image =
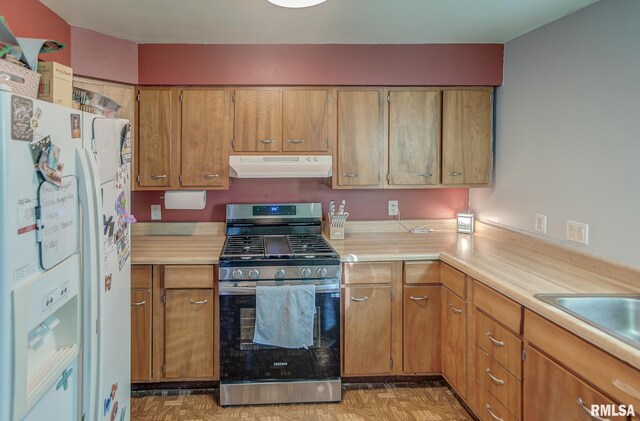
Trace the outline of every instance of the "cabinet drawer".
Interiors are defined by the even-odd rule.
[[[533,312],[525,310],[525,338],[530,342],[563,365],[573,371],[616,400],[621,403],[633,405],[637,412],[640,407],[640,371],[619,360]]]
[[[481,312],[475,311],[476,319],[476,344],[519,379],[522,379],[521,374],[521,359],[522,341],[516,336]]]
[[[522,308],[518,303],[491,289],[474,279],[473,286],[473,301],[474,305],[497,320],[506,327],[517,333],[521,333]]]
[[[164,288],[171,289],[205,288],[213,288],[214,275],[213,270],[213,266],[207,265],[172,265],[164,267]]]
[[[152,277],[152,265],[131,265],[131,288],[136,289],[151,289]]]
[[[368,284],[391,283],[393,276],[393,262],[369,262],[365,263],[344,263],[344,284]]]
[[[466,275],[454,268],[446,264],[441,264],[441,274],[440,272],[441,283],[454,293],[460,297],[466,300]]]
[[[480,348],[476,346],[475,368],[476,380],[486,389],[512,414],[519,415],[521,410],[521,383],[516,377],[503,367],[487,353]]]
[[[478,402],[477,415],[481,421],[518,421],[519,418],[512,415],[489,391],[476,382],[476,386],[478,389]]]
[[[404,262],[404,280],[406,284],[440,284],[440,262]]]

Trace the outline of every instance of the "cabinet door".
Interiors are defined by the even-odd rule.
[[[389,175],[388,184],[393,185],[420,185],[437,184],[439,179],[440,145],[441,107],[440,91],[389,91]]]
[[[428,374],[440,372],[441,349],[440,338],[441,334],[440,313],[441,292],[439,286],[405,286],[403,293],[403,370],[404,374]]]
[[[138,127],[139,131],[138,142],[138,163],[139,187],[168,187],[172,184],[170,170],[171,166],[172,120],[173,116],[172,93],[171,89],[140,89],[138,106],[139,110]]]
[[[132,290],[131,295],[131,381],[143,381],[152,379],[152,295],[150,290]]]
[[[492,90],[445,90],[443,96],[443,125],[442,142],[443,146],[442,157],[443,166],[442,171],[442,184],[485,184],[490,182],[493,158],[492,145],[492,127],[493,123],[492,112]]]
[[[227,145],[229,140],[228,126],[229,122],[228,109],[228,93],[223,90],[184,90],[182,102],[181,170],[182,176],[182,186],[189,187],[224,187],[228,181]]]
[[[237,152],[272,152],[280,150],[282,137],[282,125],[281,90],[236,90],[234,94],[234,145],[233,150]]]
[[[338,91],[338,95],[337,162],[337,186],[381,186],[380,174],[382,158],[382,120],[380,100],[380,90],[344,90]]]
[[[346,287],[344,295],[345,304],[344,325],[344,376],[385,375],[391,374],[391,286],[377,286],[375,287]]]
[[[525,346],[526,356],[524,364],[524,385],[523,396],[524,402],[523,421],[550,420],[579,421],[593,419],[600,419],[623,420],[627,417],[620,417],[606,416],[602,418],[590,417],[591,405],[614,405],[614,402],[610,400],[578,378],[541,353],[529,346]]]
[[[212,289],[201,289],[177,290],[168,289],[166,293],[165,320],[165,350],[166,378],[193,378],[204,377],[209,378],[214,376],[214,299]]]
[[[467,318],[466,303],[451,292],[447,288],[442,288],[442,339],[441,343],[442,349],[442,373],[452,386],[460,395],[465,396],[466,392],[466,371],[467,359],[466,350],[467,346],[466,329]]]
[[[329,95],[327,90],[285,90],[282,95],[283,107],[283,150],[289,152],[326,152],[329,148]]]

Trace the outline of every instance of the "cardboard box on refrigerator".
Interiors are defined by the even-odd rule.
[[[38,65],[38,71],[41,75],[40,83],[38,91],[38,99],[65,106],[72,107],[72,88],[73,70],[69,67],[60,64],[55,62],[40,62]]]

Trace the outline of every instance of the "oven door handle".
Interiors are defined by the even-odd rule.
[[[256,286],[219,286],[219,295],[256,295]],[[340,283],[330,284],[316,285],[316,293],[334,293],[340,291]]]

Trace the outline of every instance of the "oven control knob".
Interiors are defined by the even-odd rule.
[[[316,272],[319,278],[320,277],[326,277],[327,275],[327,269],[323,267],[319,267]]]
[[[275,277],[279,279],[283,279],[285,275],[285,270],[282,268],[280,268],[275,271]]]
[[[301,274],[303,278],[307,278],[311,276],[311,269],[307,267],[301,269]]]
[[[259,271],[256,269],[251,269],[249,273],[249,277],[252,279],[257,279],[259,276]]]
[[[243,276],[242,270],[238,269],[235,269],[232,273],[232,277],[235,279],[241,279]]]

